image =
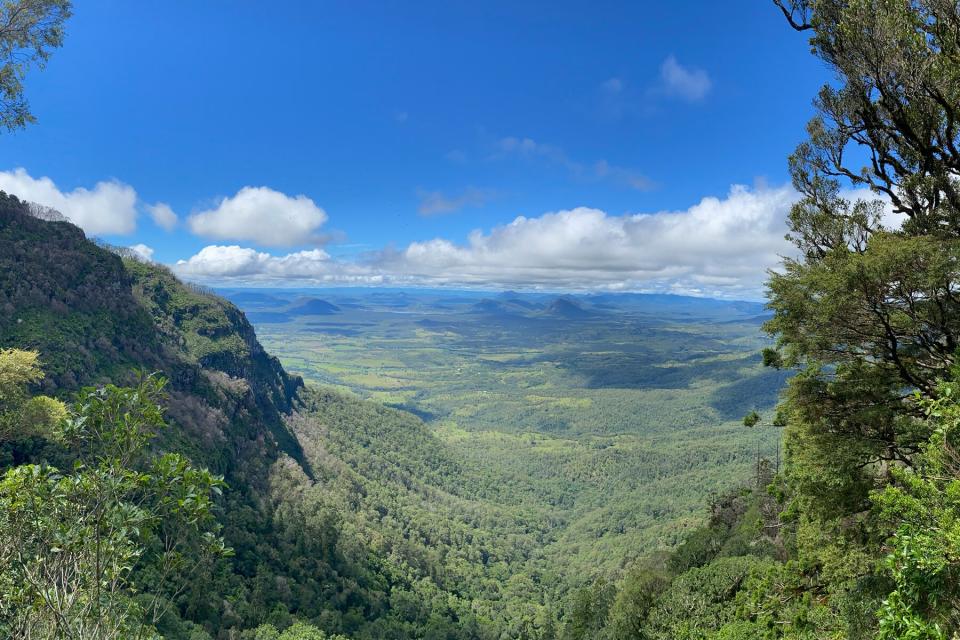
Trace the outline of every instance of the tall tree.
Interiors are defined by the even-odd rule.
[[[942,380],[954,377],[960,339],[960,6],[955,0],[774,0],[793,28],[808,35],[811,49],[834,73],[834,79],[820,89],[806,139],[789,159],[793,183],[802,197],[789,214],[790,237],[799,251],[770,277],[768,296],[775,315],[766,328],[778,339],[778,353],[765,355],[766,363],[798,367],[780,408],[786,418],[787,488],[793,500],[784,515],[794,523],[799,570],[809,588],[818,594],[814,602],[828,603],[817,624],[817,634],[870,638],[874,615],[889,587],[875,567],[888,531],[875,520],[871,495],[902,480],[904,471],[916,469],[936,427],[925,409],[943,394]]]
[[[960,336],[960,47],[960,10],[952,0],[896,1],[892,0],[777,0],[794,27],[811,33],[811,50],[836,73],[837,82],[823,86],[815,103],[817,113],[808,126],[808,136],[789,160],[794,184],[803,197],[790,213],[790,236],[799,249],[799,258],[786,260],[782,272],[772,274],[768,290],[775,317],[766,327],[778,338],[784,363],[804,369],[791,385],[788,398],[795,442],[802,441],[804,454],[794,467],[811,471],[803,479],[816,483],[816,469],[830,469],[846,477],[838,506],[851,511],[866,506],[866,490],[893,465],[909,465],[928,432],[910,395],[916,389],[924,398],[937,396],[937,383],[955,362]]]

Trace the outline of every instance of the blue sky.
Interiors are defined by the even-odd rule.
[[[175,266],[184,277],[217,283],[294,284],[407,282],[456,285],[657,290],[754,297],[783,232],[782,218],[791,199],[785,158],[802,138],[817,88],[830,77],[771,3],[746,0],[727,2],[278,2],[172,1],[151,3],[78,1],[64,47],[26,85],[38,124],[4,137],[0,150],[0,187],[60,209],[90,232],[115,244],[149,246],[154,260]],[[670,243],[701,232],[706,235],[678,251]],[[169,206],[160,217],[169,229],[155,223],[150,213],[158,202]],[[711,221],[729,215],[735,219],[714,229]]]

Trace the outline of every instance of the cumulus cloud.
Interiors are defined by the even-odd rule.
[[[498,140],[495,146],[496,151],[494,158],[512,156],[528,159],[539,159],[564,168],[575,178],[590,180],[607,180],[622,186],[639,190],[649,190],[655,186],[654,182],[642,173],[636,170],[611,164],[605,160],[600,160],[591,164],[584,163],[570,158],[564,150],[557,146],[541,143],[526,137],[505,137]]]
[[[791,250],[784,238],[786,215],[797,194],[790,188],[755,190],[736,185],[725,198],[705,198],[688,210],[617,216],[586,207],[544,214],[535,218],[520,217],[489,232],[474,231],[463,245],[440,239],[412,243],[402,251],[384,255],[379,266],[386,271],[435,282],[575,289],[589,288],[670,290],[713,295],[756,295],[765,277],[765,269],[778,263],[781,255]]]
[[[112,234],[129,234],[135,230],[137,214],[137,193],[131,186],[118,181],[100,181],[91,189],[79,187],[70,191],[63,191],[48,177],[32,178],[23,167],[10,171],[0,171],[0,189],[23,200],[30,201],[58,210],[72,222],[91,235]]]
[[[712,82],[705,70],[685,67],[679,63],[675,56],[669,55],[661,65],[661,88],[666,94],[675,96],[692,102],[702,100],[712,87]]]
[[[458,195],[447,195],[440,191],[434,191],[418,190],[417,194],[420,200],[418,208],[418,213],[423,216],[433,216],[456,212],[464,208],[481,206],[491,199],[494,195],[491,190],[468,187]]]
[[[170,232],[178,223],[178,216],[168,204],[161,202],[151,205],[147,205],[146,209],[151,216],[156,225]]]
[[[251,241],[263,246],[288,246],[319,242],[318,230],[327,221],[327,213],[305,195],[290,196],[266,187],[247,187],[242,188],[234,197],[223,198],[215,208],[199,212],[189,217],[188,224],[192,232],[201,236],[219,240]]]
[[[138,243],[129,247],[129,249],[139,256],[139,257],[148,262],[152,262],[154,253],[154,249],[142,243]]]
[[[261,283],[296,280],[306,284],[377,283],[583,290],[655,291],[737,298],[760,298],[766,269],[779,264],[781,256],[794,250],[784,239],[786,215],[798,195],[789,187],[753,189],[735,185],[724,198],[707,197],[686,210],[620,215],[585,207],[548,213],[535,217],[518,217],[508,224],[470,234],[464,244],[441,238],[412,243],[402,249],[381,251],[356,262],[338,260],[319,250],[276,255],[237,246],[208,246],[190,259],[178,262],[173,268],[184,277],[212,281]]]

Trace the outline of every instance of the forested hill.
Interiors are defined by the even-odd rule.
[[[66,221],[45,221],[31,214],[31,206],[12,196],[0,193],[0,341],[0,346],[38,350],[46,373],[42,391],[65,397],[82,386],[109,382],[120,384],[131,381],[138,370],[162,372],[170,381],[171,400],[167,411],[182,437],[181,446],[189,446],[219,472],[232,473],[251,459],[271,460],[281,451],[299,458],[298,448],[284,426],[280,415],[289,411],[301,379],[287,375],[277,360],[264,352],[246,318],[229,302],[181,283],[163,267],[120,257],[88,240],[80,229]]]

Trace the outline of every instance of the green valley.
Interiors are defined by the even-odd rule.
[[[642,295],[567,297],[545,294],[337,290],[315,291],[224,291],[247,312],[266,348],[309,382],[412,412],[425,420],[431,432],[484,479],[464,478],[465,486],[483,487],[488,500],[546,514],[551,522],[548,542],[538,541],[545,562],[576,583],[615,573],[639,555],[676,546],[703,518],[704,496],[750,481],[758,456],[776,458],[777,430],[744,430],[741,418],[752,409],[770,410],[786,377],[762,367],[758,353],[767,343],[758,326],[764,312],[761,304]],[[303,313],[304,306],[323,302],[323,315]]]

